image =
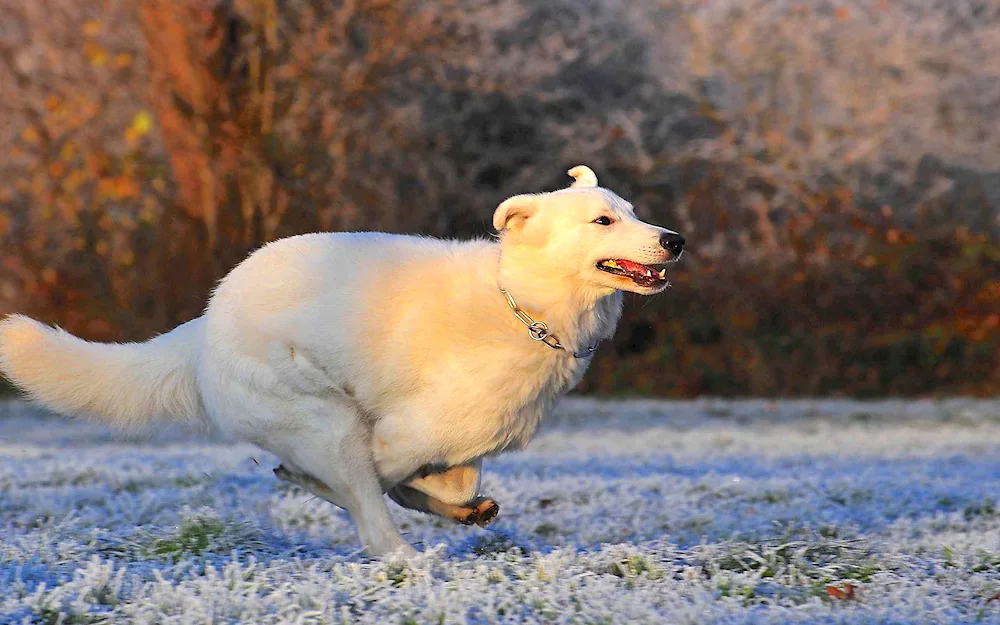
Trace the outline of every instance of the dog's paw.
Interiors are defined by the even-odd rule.
[[[465,524],[475,524],[481,527],[485,527],[490,524],[499,513],[499,505],[492,499],[485,497],[479,497],[470,504],[474,508],[471,516],[471,521]]]

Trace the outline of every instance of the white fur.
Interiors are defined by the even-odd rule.
[[[595,173],[588,167],[583,165],[579,165],[568,170],[567,174],[575,179],[574,183],[570,186],[575,187],[598,187],[598,181]]]
[[[0,322],[0,370],[27,392],[32,399],[56,412],[89,416],[99,418],[120,429],[135,429],[158,417],[170,417],[183,420],[196,420],[202,412],[195,376],[197,347],[200,342],[201,319],[183,324],[169,333],[143,343],[101,344],[84,341],[60,329],[53,329],[23,315],[11,315]]]
[[[310,477],[326,499],[349,510],[369,551],[377,555],[408,548],[390,520],[383,492],[403,482],[442,501],[457,503],[459,494],[417,474],[425,466],[464,467],[463,489],[478,488],[478,463],[483,457],[525,445],[558,397],[578,382],[591,361],[572,357],[572,351],[612,335],[620,316],[623,289],[648,294],[658,291],[596,269],[601,259],[624,258],[647,264],[671,260],[658,241],[664,230],[636,220],[629,204],[610,191],[598,187],[592,170],[576,168],[577,185],[557,192],[518,196],[501,204],[495,217],[501,240],[460,242],[374,233],[330,233],[302,235],[274,242],[255,252],[221,281],[204,315],[144,344],[92,344],[17,314],[0,323],[0,369],[35,400],[60,413],[90,415],[120,427],[138,426],[161,414],[181,419],[204,418],[229,434],[254,443],[276,454],[292,473]],[[568,351],[552,349],[532,340],[499,291],[501,284],[534,319],[544,320]],[[592,222],[602,214],[615,218],[609,228]]]

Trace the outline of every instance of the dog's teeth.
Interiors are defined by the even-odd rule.
[[[650,270],[648,269],[646,269],[645,273],[646,277],[652,277],[652,274]]]
[[[661,269],[658,274],[660,278],[661,279],[665,279],[666,269],[664,268],[665,269]]]

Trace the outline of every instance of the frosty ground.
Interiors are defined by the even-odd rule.
[[[124,440],[95,425],[44,415],[17,402],[0,404],[0,622],[142,623],[483,623],[506,622],[625,623],[951,623],[1000,621],[1000,402],[695,401],[691,402],[614,402],[568,399],[528,450],[487,461],[483,490],[502,504],[497,522],[486,530],[456,526],[392,506],[393,514],[410,541],[421,546],[423,555],[405,564],[367,560],[345,513],[273,478],[274,458],[248,445],[170,431],[156,432],[150,439]]]

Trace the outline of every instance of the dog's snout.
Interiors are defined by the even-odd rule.
[[[660,246],[669,251],[674,255],[678,255],[683,251],[685,243],[685,238],[679,234],[672,232],[665,232],[659,237]]]

